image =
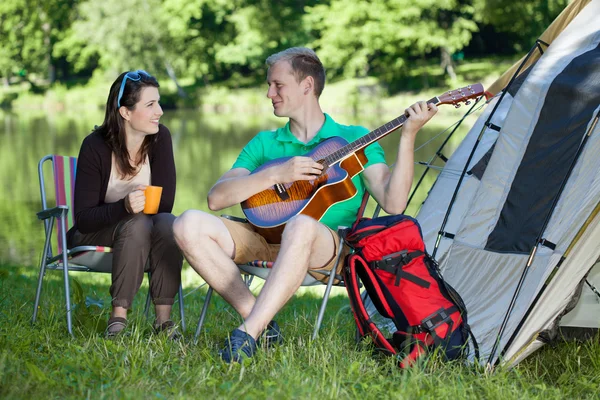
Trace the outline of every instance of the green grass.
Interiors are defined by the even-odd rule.
[[[262,351],[250,362],[243,365],[226,365],[219,360],[217,352],[225,335],[240,323],[240,318],[217,295],[212,302],[205,327],[198,343],[194,344],[192,339],[206,289],[195,290],[202,282],[187,266],[184,272],[185,309],[188,325],[183,342],[173,343],[150,332],[150,322],[143,317],[142,310],[147,287],[145,282],[137,297],[130,319],[130,335],[116,340],[104,340],[102,333],[109,313],[108,276],[99,274],[72,274],[73,295],[76,305],[75,338],[70,338],[66,332],[61,273],[49,272],[44,285],[38,323],[32,327],[30,323],[37,273],[34,267],[1,266],[0,271],[0,398],[140,398],[153,399],[176,398],[394,398],[403,399],[426,398],[444,399],[571,398],[597,398],[600,384],[600,345],[597,340],[585,343],[570,342],[547,346],[512,370],[499,370],[491,374],[477,368],[456,363],[444,364],[434,357],[409,370],[398,370],[392,358],[374,357],[368,344],[354,345],[354,327],[343,289],[336,289],[327,310],[319,339],[313,343],[310,339],[319,304],[320,289],[301,290],[277,317],[286,338],[285,343],[273,351]]]

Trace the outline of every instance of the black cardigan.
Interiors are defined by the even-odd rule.
[[[114,203],[105,203],[104,201],[111,172],[112,152],[100,133],[94,131],[83,140],[77,163],[74,199],[74,225],[69,232],[69,237],[77,230],[83,233],[95,232],[115,224],[120,220],[129,215],[125,207],[124,198]],[[171,212],[173,207],[176,188],[176,175],[171,136],[169,130],[161,124],[155,141],[149,150],[149,158],[151,173],[151,184],[163,187],[158,213]]]

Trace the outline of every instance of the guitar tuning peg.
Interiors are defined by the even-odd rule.
[[[459,104],[455,104],[455,108],[460,108],[461,105]]]
[[[466,105],[470,105],[471,103],[470,99],[469,101],[468,99],[465,103]]]

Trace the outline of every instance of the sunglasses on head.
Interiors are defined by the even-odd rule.
[[[142,76],[149,78],[150,76],[146,71],[142,70],[135,70],[137,71],[133,71],[127,72],[123,78],[120,88],[117,101],[118,108],[120,108],[120,101],[122,97],[127,79],[131,80],[132,81],[137,81],[141,80]]]

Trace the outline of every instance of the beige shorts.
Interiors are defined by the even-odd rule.
[[[237,264],[245,264],[256,260],[265,261],[275,261],[280,249],[280,244],[270,244],[258,233],[253,229],[252,225],[246,222],[235,221],[224,217],[220,217],[221,221],[225,224],[234,242],[234,262]],[[311,266],[310,269],[331,271],[334,267],[335,262],[340,239],[339,235],[329,227],[326,227],[331,233],[334,246],[334,250],[329,259],[323,266]],[[343,266],[345,256],[349,253],[349,246],[343,245],[341,258],[336,268],[336,274],[340,273]],[[326,275],[308,271],[312,276],[319,280],[326,282],[328,278]]]

